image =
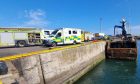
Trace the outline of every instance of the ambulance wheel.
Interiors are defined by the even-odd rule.
[[[24,41],[18,41],[17,44],[18,47],[25,47],[26,46],[26,42]]]
[[[54,47],[58,45],[56,44],[58,43],[54,42],[52,43],[52,47]]]
[[[78,43],[76,42],[75,40],[73,43],[74,45]]]

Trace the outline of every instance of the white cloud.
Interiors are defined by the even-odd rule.
[[[45,11],[39,9],[37,10],[25,10],[25,18],[27,18],[27,22],[26,20],[23,24],[23,26],[34,27],[46,27],[48,24],[49,23],[47,19],[46,21],[46,15]]]

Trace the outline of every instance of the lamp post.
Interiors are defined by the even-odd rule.
[[[102,31],[102,18],[100,18],[100,34]]]

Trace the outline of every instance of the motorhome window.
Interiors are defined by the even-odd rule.
[[[71,31],[69,31],[69,34],[71,34]]]
[[[48,31],[44,31],[45,33],[45,35],[50,35],[50,32]]]
[[[77,31],[73,31],[73,34],[77,34]]]

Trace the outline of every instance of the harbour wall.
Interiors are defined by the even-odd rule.
[[[23,80],[19,79],[21,83],[20,84],[42,84],[71,84],[73,83],[86,73],[92,69],[103,60],[105,59],[105,47],[106,43],[104,42],[94,42],[96,43],[92,43],[81,46],[70,48],[63,49],[50,52],[46,53],[39,54],[28,57],[18,59],[10,62],[15,68],[15,70],[11,69],[14,71],[19,74],[18,78],[23,78],[21,79]]]

